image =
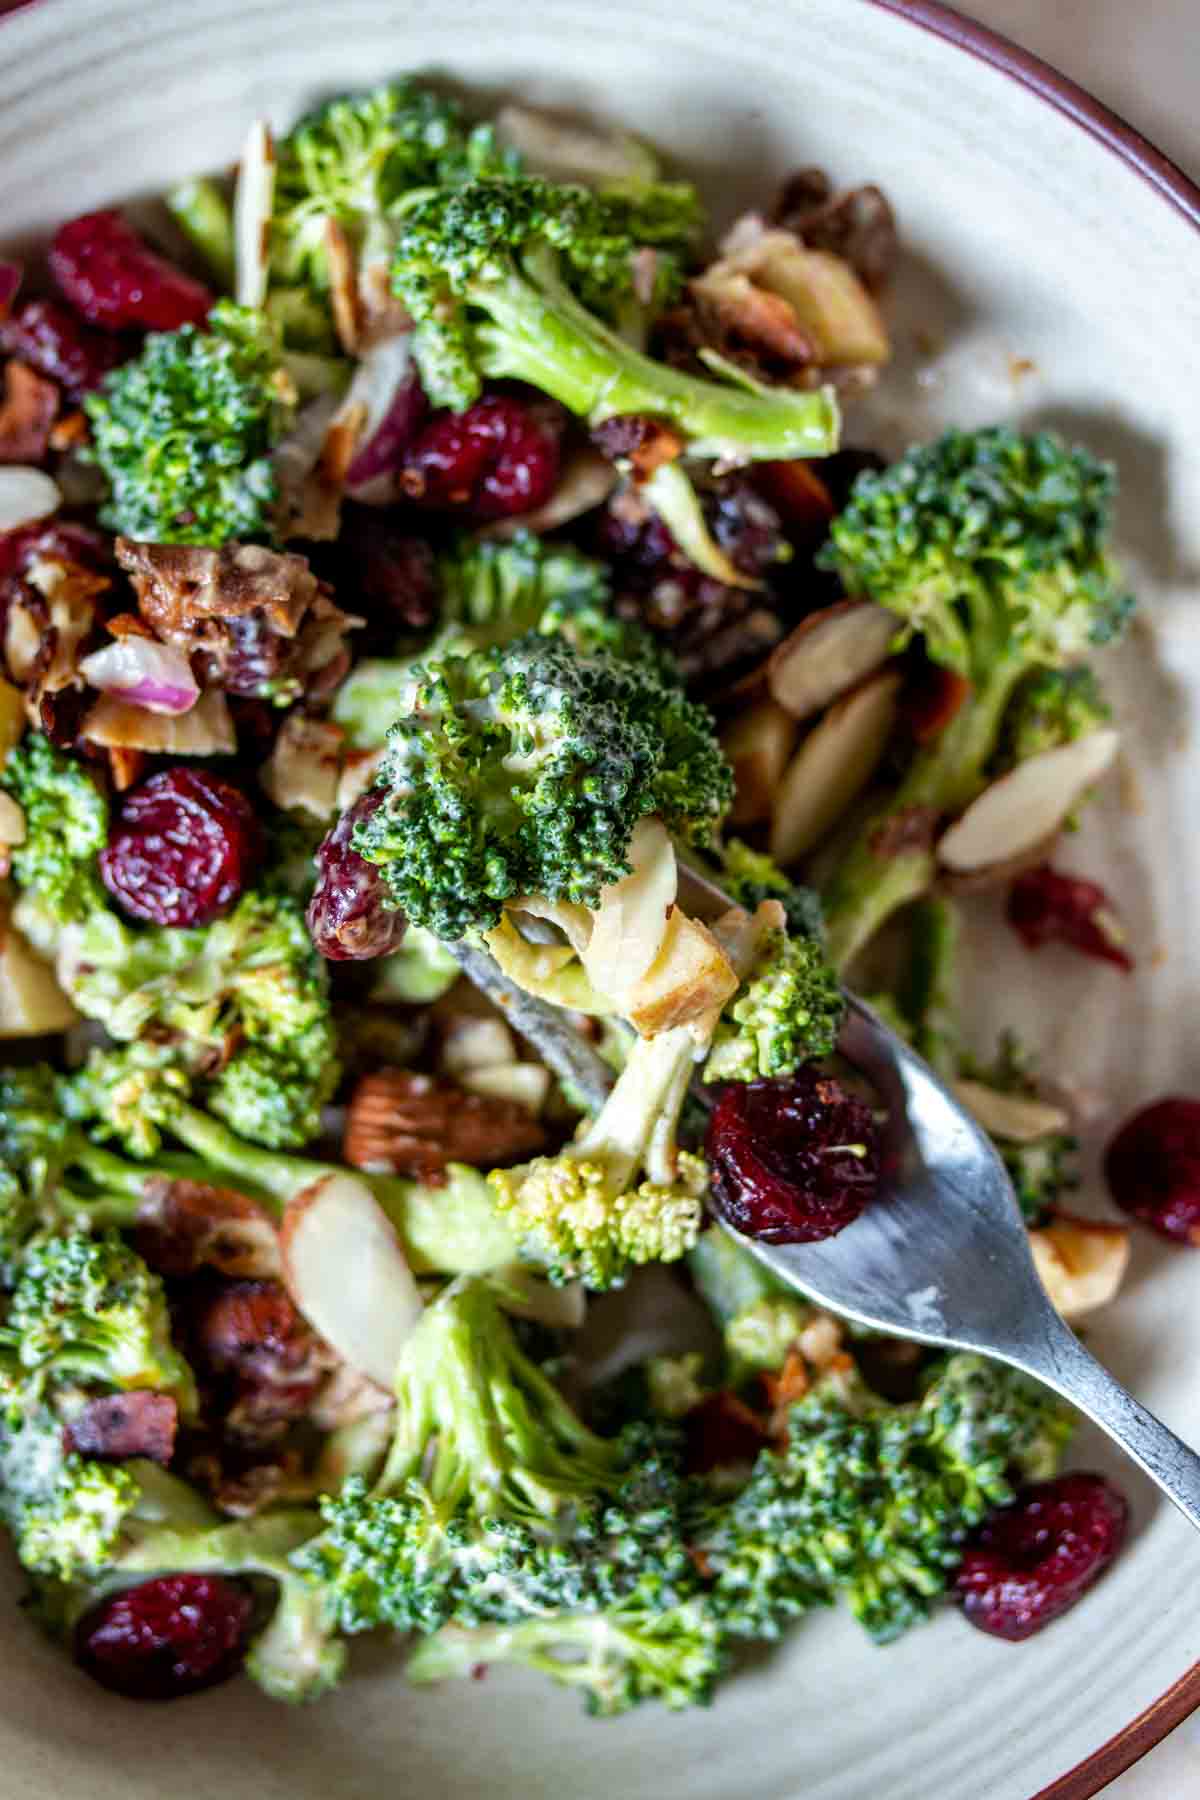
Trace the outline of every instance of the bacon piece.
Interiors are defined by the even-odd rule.
[[[59,410],[60,394],[55,384],[36,373],[24,363],[12,359],[4,369],[4,395],[0,407],[0,464],[41,464],[48,452],[52,429]]]
[[[178,1420],[176,1401],[168,1395],[143,1389],[90,1399],[78,1415],[66,1426],[64,1436],[67,1449],[89,1457],[107,1460],[143,1457],[167,1466],[173,1454]]]

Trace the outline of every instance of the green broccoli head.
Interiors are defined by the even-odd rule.
[[[695,1042],[685,1026],[634,1042],[623,1070],[601,1110],[562,1151],[517,1168],[493,1171],[488,1177],[499,1213],[513,1231],[525,1258],[544,1267],[552,1282],[580,1280],[595,1291],[622,1284],[633,1264],[677,1261],[695,1245],[702,1223],[708,1169],[702,1157],[676,1148],[678,1121],[694,1064]]]
[[[932,659],[975,681],[999,654],[1017,654],[1031,668],[1065,666],[1119,634],[1133,606],[1107,548],[1115,483],[1112,467],[1046,433],[1025,435],[999,425],[972,432],[952,430],[930,445],[917,447],[886,470],[859,475],[849,504],[834,521],[822,562],[840,574],[849,592],[869,597],[896,612],[923,640]]]
[[[383,255],[389,246],[388,217],[396,202],[413,189],[517,171],[517,157],[499,147],[491,125],[467,126],[456,103],[409,79],[329,102],[302,120],[278,145],[271,241],[271,270],[281,281],[326,292],[330,284],[326,247],[326,221],[337,220],[359,256]]]
[[[1001,767],[1012,767],[1030,757],[1074,741],[1110,724],[1113,715],[1094,671],[1085,666],[1070,669],[1039,671],[1021,684],[1006,715],[997,759]]]
[[[451,1624],[420,1644],[409,1659],[406,1672],[411,1682],[422,1684],[471,1674],[478,1668],[501,1662],[532,1669],[581,1694],[587,1713],[599,1717],[616,1716],[650,1700],[674,1710],[708,1703],[727,1662],[722,1627],[703,1595],[693,1595],[661,1610],[634,1600],[598,1613],[557,1611],[546,1618],[466,1629]]]
[[[0,1344],[21,1368],[43,1381],[95,1382],[123,1390],[150,1388],[174,1394],[184,1412],[195,1411],[196,1397],[192,1373],[171,1340],[169,1316],[162,1282],[114,1230],[96,1236],[80,1233],[48,1238],[29,1247],[23,1257],[0,1336]]]
[[[261,315],[220,300],[213,309],[204,332],[189,324],[174,332],[149,334],[139,355],[110,374],[100,390],[85,399],[92,430],[91,455],[109,481],[110,497],[100,517],[112,530],[138,540],[216,545],[233,538],[274,541],[277,482],[270,455],[290,425],[295,401],[272,327]]]
[[[210,1105],[246,1136],[275,1147],[300,1146],[317,1134],[322,1106],[340,1077],[326,963],[315,951],[305,925],[303,903],[271,880],[243,896],[229,914],[206,927],[133,929],[106,905],[63,936],[58,947],[59,978],[82,1013],[102,1020],[111,1035],[131,1048],[127,1058],[101,1064],[125,1121],[118,1133],[131,1142],[140,1136],[146,1154],[155,1148],[153,1111],[138,1114],[147,1078],[162,1078],[181,1092],[191,1086],[204,1086]],[[18,923],[26,916],[24,900],[17,906]],[[225,1060],[230,1042],[238,1048]]]
[[[31,732],[10,752],[3,766],[3,785],[21,807],[26,821],[25,841],[12,849],[12,872],[21,889],[30,889],[54,926],[86,919],[95,908],[108,906],[96,869],[96,856],[108,840],[108,803],[95,777],[83,763],[56,748],[42,732]]]
[[[720,848],[720,880],[725,890],[735,902],[749,912],[754,912],[763,900],[777,900],[783,905],[789,933],[796,937],[823,938],[824,926],[821,902],[815,891],[793,881],[768,854],[753,849],[737,838],[728,838]]]
[[[629,872],[628,847],[639,819],[657,813],[673,833],[703,843],[732,798],[732,779],[706,713],[655,667],[626,663],[604,650],[580,656],[561,637],[543,638],[535,632],[497,651],[447,659],[425,668],[411,713],[396,722],[379,780],[383,801],[355,828],[354,849],[381,868],[391,904],[444,939],[498,925],[504,902],[527,893],[596,906],[602,889]]]
[[[817,1316],[812,1306],[797,1295],[789,1293],[763,1296],[735,1314],[724,1326],[724,1339],[732,1386],[741,1386],[753,1375],[782,1371],[790,1352],[797,1346],[801,1335]]]
[[[661,1504],[672,1494],[672,1470],[643,1454],[634,1477],[632,1447],[596,1436],[581,1423],[540,1368],[524,1353],[487,1282],[458,1281],[431,1304],[402,1349],[395,1376],[396,1412],[393,1438],[382,1472],[371,1488],[358,1476],[320,1503],[326,1529],[293,1561],[331,1595],[342,1630],[359,1631],[382,1624],[430,1633],[449,1621],[515,1620],[564,1605],[584,1588],[595,1605],[664,1576],[682,1546],[663,1544]],[[646,1545],[624,1574],[599,1550],[616,1536]]]
[[[749,1081],[792,1074],[800,1064],[828,1056],[833,1052],[846,1009],[840,986],[819,939],[812,937],[793,938],[780,928],[766,932],[751,969],[717,1024],[704,1073],[705,1081]]]
[[[678,283],[700,221],[691,189],[654,184],[596,193],[584,187],[530,176],[438,187],[413,194],[399,209],[397,249],[392,267],[394,289],[418,324],[414,349],[426,389],[435,402],[462,409],[477,397],[486,378],[527,380],[594,425],[611,416],[638,413],[666,419],[686,437],[696,455],[740,459],[825,455],[837,445],[838,413],[831,390],[803,393],[743,380],[736,387],[696,378],[653,362],[621,334],[633,312],[640,333],[645,307],[639,292],[647,266],[653,270],[653,305],[662,306]]]
[[[968,1531],[994,1507],[1011,1501],[1014,1480],[1051,1472],[1070,1429],[1069,1408],[1027,1378],[972,1355],[949,1357],[921,1400],[897,1407],[880,1401],[857,1380],[828,1376],[791,1410],[789,1443],[782,1453],[763,1452],[748,1483],[732,1500],[715,1509],[697,1539],[714,1578],[710,1601],[732,1636],[771,1637],[807,1608],[842,1597],[875,1641],[887,1642],[927,1615],[932,1600],[944,1591]]]

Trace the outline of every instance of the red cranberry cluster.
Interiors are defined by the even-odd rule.
[[[178,765],[150,776],[125,797],[99,859],[101,878],[124,913],[144,923],[175,927],[205,925],[229,910],[241,894],[261,856],[261,834],[255,814],[246,796],[229,782],[207,772]]]
[[[307,914],[309,931],[316,949],[329,960],[365,960],[386,954],[398,946],[405,929],[405,916],[385,904],[385,888],[380,870],[352,849],[351,838],[358,822],[370,816],[383,798],[381,791],[369,790],[350,807],[323,841],[316,857],[318,876]]]
[[[1072,1473],[1022,1490],[1013,1506],[995,1512],[973,1533],[953,1585],[968,1621],[981,1630],[1009,1641],[1025,1640],[1075,1605],[1119,1552],[1128,1531],[1128,1506],[1122,1495],[1100,1474]]]
[[[836,1234],[857,1218],[877,1191],[880,1171],[880,1133],[871,1109],[834,1079],[807,1065],[790,1077],[727,1085],[711,1117],[706,1143],[713,1195],[722,1217],[740,1233],[767,1243],[813,1242]]]
[[[75,1632],[75,1654],[80,1666],[103,1686],[130,1699],[169,1700],[219,1683],[236,1672],[243,1659],[252,1610],[252,1600],[246,1588],[215,1575],[183,1573],[158,1577],[106,1599],[84,1616]]]
[[[565,416],[553,402],[490,392],[461,413],[436,412],[407,452],[400,483],[410,499],[437,510],[463,511],[482,521],[530,513],[550,499],[558,481]]]

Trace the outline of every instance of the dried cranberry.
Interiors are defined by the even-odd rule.
[[[74,400],[98,387],[105,375],[121,361],[125,353],[120,343],[112,337],[88,328],[63,302],[52,299],[30,301],[0,326],[0,343],[45,375],[60,383]]]
[[[1119,919],[1104,889],[1095,883],[1061,873],[1044,864],[1018,877],[1010,891],[1006,918],[1028,949],[1034,950],[1049,942],[1062,942],[1088,955],[1129,970],[1134,966]]]
[[[722,1218],[743,1234],[768,1243],[817,1241],[836,1234],[855,1220],[875,1194],[879,1179],[880,1149],[878,1129],[870,1108],[831,1078],[808,1066],[788,1078],[728,1084],[710,1118],[706,1144],[713,1194]]]
[[[1074,1473],[1023,1489],[1012,1506],[993,1513],[971,1536],[954,1584],[967,1619],[979,1629],[1010,1641],[1025,1640],[1072,1607],[1108,1566],[1124,1542],[1128,1525],[1128,1502],[1104,1477],[1096,1474]]]
[[[1200,1100],[1175,1096],[1162,1099],[1140,1110],[1119,1129],[1105,1155],[1105,1174],[1113,1199],[1122,1209],[1171,1240],[1200,1246]]]
[[[790,553],[782,535],[779,515],[768,499],[758,492],[746,476],[729,474],[711,481],[702,492],[703,508],[712,536],[737,569],[748,576],[763,576],[775,562],[787,561]]]
[[[104,210],[74,218],[58,229],[47,255],[51,272],[63,296],[87,322],[113,332],[129,329],[172,331],[186,324],[203,325],[214,300],[209,290],[152,250],[118,211]]]
[[[245,795],[230,783],[205,771],[176,766],[153,775],[127,794],[99,859],[103,881],[127,916],[149,923],[175,927],[207,924],[228,910],[239,897],[259,856],[262,841],[254,812]]]
[[[559,476],[562,417],[558,409],[544,402],[530,403],[507,394],[487,394],[462,413],[437,412],[417,438],[402,472],[402,485],[408,496],[434,508],[464,510],[479,519],[505,518],[532,511],[550,498]]]
[[[380,870],[350,847],[356,823],[370,816],[383,797],[379,791],[368,790],[346,811],[323,841],[316,855],[318,876],[307,914],[309,931],[317,951],[329,960],[364,960],[387,954],[398,946],[407,925],[403,915],[385,904],[386,889]]]
[[[75,1630],[75,1656],[81,1667],[104,1687],[132,1699],[169,1700],[219,1683],[235,1673],[243,1659],[253,1602],[245,1589],[219,1576],[185,1573],[158,1577],[109,1598],[86,1614]]]

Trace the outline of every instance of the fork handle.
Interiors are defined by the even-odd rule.
[[[1128,1393],[1122,1385],[1084,1347],[1055,1311],[1047,1306],[1044,1339],[1036,1348],[1023,1344],[1019,1353],[1009,1353],[1009,1358],[1047,1384],[1099,1425],[1146,1473],[1195,1527],[1200,1530],[1200,1456]]]

